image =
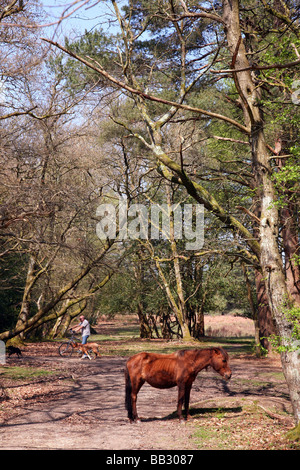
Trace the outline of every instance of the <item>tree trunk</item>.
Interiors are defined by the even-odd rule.
[[[281,257],[278,245],[278,225],[279,221],[278,210],[274,202],[276,201],[274,187],[271,177],[271,171],[267,147],[264,135],[263,122],[258,104],[259,100],[259,95],[250,70],[233,73],[236,86],[244,112],[245,121],[248,128],[252,153],[252,166],[261,205],[261,218],[259,230],[260,244],[260,261],[263,277],[266,281],[266,286],[269,303],[281,340],[282,345],[286,350],[281,353],[282,364],[286,380],[288,385],[296,423],[300,422],[300,363],[296,340],[292,336],[292,326],[283,310],[290,298],[285,279]],[[223,19],[225,23],[225,31],[229,48],[233,58],[231,68],[242,69],[250,66],[242,39],[239,18],[239,0],[224,0]],[[291,352],[290,347],[296,350]]]
[[[300,306],[300,268],[294,255],[299,255],[299,248],[298,235],[296,225],[292,208],[288,205],[288,206],[283,208],[281,213],[281,217],[283,225],[282,233],[283,245],[285,257],[285,271],[288,289],[293,300],[296,304]]]
[[[29,260],[27,273],[25,286],[19,316],[16,324],[16,328],[22,327],[27,325],[27,322],[30,315],[31,299],[31,293],[35,280],[35,275],[36,261],[34,257],[30,256]],[[23,331],[18,335],[21,342],[25,339],[25,332]]]
[[[257,270],[255,272],[255,279],[257,302],[257,310],[256,314],[258,333],[258,342],[262,348],[268,351],[270,350],[270,346],[269,337],[276,334],[276,328],[270,308],[266,290],[266,286],[261,272]]]
[[[139,302],[137,308],[137,312],[139,320],[140,328],[140,337],[143,338],[152,338],[152,331],[147,320],[147,317],[143,310],[143,307],[142,302]]]
[[[63,317],[62,316],[61,321],[57,330],[55,334],[55,338],[56,336],[60,337],[64,337],[65,336],[68,329],[72,320],[72,317],[69,311],[67,311]]]
[[[57,336],[59,328],[63,320],[63,317],[59,317],[55,322],[54,326],[52,327],[50,332],[48,336],[49,336],[49,339],[53,339]]]
[[[271,347],[271,344],[268,338],[273,335],[276,335],[276,328],[270,307],[267,295],[265,283],[261,272],[259,269],[255,269],[256,303],[256,307],[257,309],[255,317],[255,332],[257,336],[256,343],[258,345],[265,351],[269,351]],[[254,211],[255,216],[260,220],[261,214],[260,200],[257,197],[254,202],[255,206]],[[260,239],[259,227],[256,222],[253,227],[253,232],[256,239]],[[251,188],[255,191],[255,186]]]
[[[204,313],[203,308],[203,303],[202,305],[196,308],[195,315],[194,333],[193,337],[197,339],[200,339],[204,337],[205,335]]]

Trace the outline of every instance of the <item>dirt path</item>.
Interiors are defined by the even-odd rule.
[[[280,365],[269,360],[262,361],[235,359],[231,361],[233,376],[229,383],[225,382],[212,371],[200,373],[193,386],[191,396],[192,420],[181,425],[173,414],[176,408],[177,389],[157,390],[147,385],[143,386],[138,397],[138,410],[142,419],[141,423],[132,425],[128,422],[124,405],[124,371],[125,358],[117,357],[103,357],[94,361],[84,361],[77,359],[48,358],[48,365],[55,362],[56,367],[78,369],[78,373],[74,373],[74,380],[69,387],[67,394],[54,395],[52,400],[38,403],[28,400],[28,404],[23,404],[19,412],[6,419],[0,430],[0,449],[87,449],[120,450],[126,449],[143,450],[160,449],[164,450],[179,449],[198,449],[194,437],[204,423],[212,409],[220,409],[224,415],[233,420],[233,427],[241,419],[250,418],[250,413],[245,412],[246,407],[254,404],[262,406],[261,410],[273,410],[272,413],[282,413],[285,427],[293,425],[287,388],[281,373]],[[27,362],[36,361],[40,365],[37,358],[26,358]]]

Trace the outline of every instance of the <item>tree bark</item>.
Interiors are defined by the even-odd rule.
[[[30,256],[28,264],[27,274],[26,279],[23,296],[19,316],[16,324],[16,328],[25,328],[28,320],[30,316],[31,298],[31,294],[34,283],[35,285],[36,278],[35,274],[36,262],[34,256]],[[25,337],[24,329],[18,336],[19,336],[20,341],[24,341]]]
[[[148,338],[148,339],[153,337],[152,331],[150,327],[147,319],[147,315],[145,314],[143,305],[142,301],[140,301],[137,306],[137,312],[139,320],[140,330],[140,337],[143,338]]]
[[[261,272],[257,270],[255,272],[256,298],[257,296],[257,310],[256,314],[258,331],[258,340],[261,347],[269,352],[271,346],[268,338],[271,336],[276,334],[276,328],[270,307],[269,306],[269,302],[266,290],[266,286]]]
[[[300,307],[300,268],[294,255],[299,255],[299,248],[298,235],[296,227],[296,223],[292,207],[289,203],[287,206],[282,209],[281,215],[282,225],[283,223],[282,236],[285,259],[285,271],[288,289],[293,300]]]

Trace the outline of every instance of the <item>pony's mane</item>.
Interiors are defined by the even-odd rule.
[[[193,351],[197,356],[202,354],[203,353],[208,351],[211,352],[213,351],[218,352],[216,351],[220,352],[225,360],[228,360],[228,353],[221,347],[213,347],[209,348],[202,348],[190,350],[191,351]],[[180,357],[180,353],[184,353],[189,350],[186,350],[178,352],[178,357]]]

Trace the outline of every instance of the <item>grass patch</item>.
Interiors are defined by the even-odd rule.
[[[209,429],[205,427],[201,427],[193,434],[193,438],[198,449],[205,449],[207,446],[207,442],[210,442],[216,438],[216,430]]]
[[[269,417],[264,411],[253,402],[230,408],[223,407],[217,408],[212,408],[194,409],[194,419],[189,424],[191,431],[191,438],[196,448],[200,450],[288,450],[292,449],[299,450],[299,443],[288,441],[282,429],[282,423]]]
[[[57,374],[57,371],[54,371],[36,368],[29,367],[15,366],[7,366],[3,367],[0,367],[0,377],[9,379],[14,380],[25,380],[23,379],[29,380]]]
[[[248,338],[240,338],[237,340],[228,338],[224,339],[220,338],[204,338],[199,341],[195,340],[188,342],[176,339],[172,340],[154,339],[142,339],[137,336],[133,337],[129,335],[125,337],[122,332],[121,334],[115,337],[104,337],[101,335],[92,335],[89,341],[98,341],[103,354],[106,355],[130,356],[143,351],[149,352],[162,353],[166,354],[175,352],[179,350],[189,349],[217,347],[224,347],[229,354],[252,354],[252,341]]]
[[[265,372],[260,372],[259,371],[258,376],[262,375],[266,378],[268,378],[268,377],[273,380],[274,379],[276,379],[280,381],[284,381],[285,380],[284,373],[282,372],[267,372],[263,371]]]
[[[104,355],[130,356],[144,351],[147,352],[169,354],[181,350],[218,346],[220,344],[211,342],[208,343],[194,342],[189,343],[182,341],[175,340],[166,342],[165,340],[154,339],[148,340],[136,338],[136,339],[130,338],[132,339],[124,340],[120,339],[116,342],[100,342],[100,347]]]

